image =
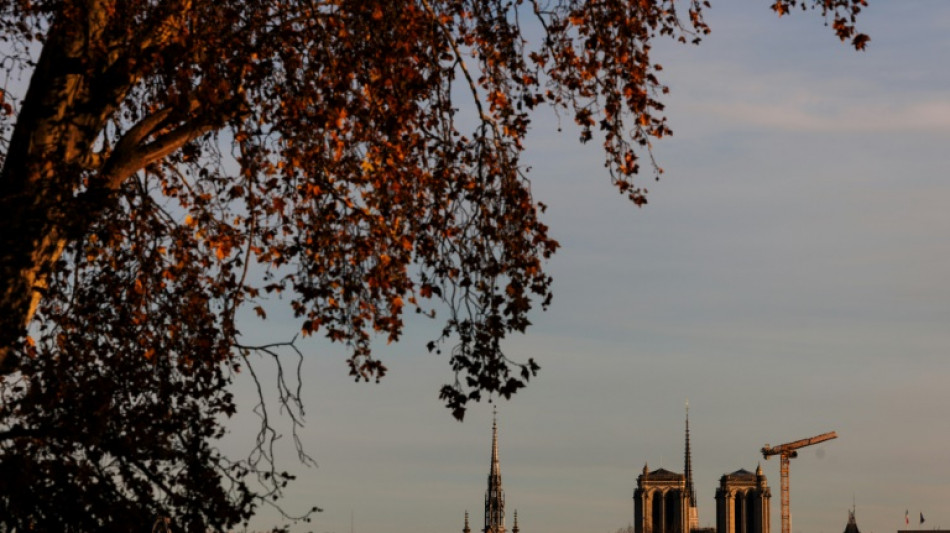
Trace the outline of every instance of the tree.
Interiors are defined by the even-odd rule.
[[[304,335],[321,334],[348,347],[350,374],[358,380],[380,379],[387,369],[369,350],[374,335],[398,341],[406,308],[431,315],[440,301],[447,316],[442,335],[428,344],[430,351],[452,342],[449,361],[456,378],[439,395],[460,419],[468,402],[492,393],[508,398],[537,373],[535,361],[514,362],[501,351],[502,338],[529,326],[528,311],[551,301],[550,280],[542,264],[556,249],[519,159],[533,109],[546,104],[574,116],[584,142],[600,135],[611,180],[635,205],[646,203],[646,191],[634,181],[651,140],[670,134],[660,99],[665,90],[650,54],[652,40],[660,36],[695,42],[706,32],[702,0],[587,1],[437,0],[285,1],[3,0],[0,38],[5,42],[0,195],[0,366],[3,378],[0,469],[27,460],[31,486],[80,487],[91,479],[113,487],[109,497],[143,513],[176,511],[183,520],[223,527],[245,517],[260,500],[208,445],[233,407],[226,384],[255,348],[242,346],[235,313],[249,308],[265,319],[268,297],[280,296],[294,311]],[[820,10],[842,39],[862,49],[868,39],[853,28],[864,0],[776,0],[771,7],[781,15],[796,6]],[[223,486],[221,479],[235,479],[238,493],[221,492],[221,509],[190,507],[188,494]],[[155,417],[157,427],[106,440],[142,416]],[[7,510],[23,508],[9,483],[0,497]],[[120,522],[118,512],[104,507],[96,527]],[[154,463],[135,462],[150,448],[163,451]],[[34,515],[52,528],[56,509]],[[280,490],[273,469],[263,468],[272,490]],[[199,464],[187,463],[185,450],[201,450]],[[90,424],[91,433],[68,421],[76,415]],[[242,474],[257,468],[253,461],[234,467]],[[285,386],[282,395],[291,404],[296,396]],[[27,90],[17,90],[22,76],[30,78]],[[535,20],[537,40],[525,25]]]

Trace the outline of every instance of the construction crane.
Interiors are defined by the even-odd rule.
[[[782,533],[791,533],[789,494],[789,460],[798,456],[797,449],[837,438],[837,434],[833,431],[813,437],[787,443],[772,447],[767,444],[760,450],[767,461],[773,455],[780,455],[781,489],[781,511]]]

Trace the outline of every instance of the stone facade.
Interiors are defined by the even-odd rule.
[[[743,469],[722,476],[719,487],[716,492],[716,528],[700,528],[692,472],[688,409],[687,403],[684,463],[684,474],[660,468],[651,472],[646,464],[637,479],[637,485],[633,495],[634,503],[634,533],[769,533],[771,492],[760,466],[754,474]]]
[[[686,486],[686,476],[660,468],[651,472],[645,464],[643,470],[637,481],[637,485],[633,497],[634,501],[635,533],[689,533],[689,517],[690,500]]]
[[[754,474],[743,469],[724,475],[720,478],[720,485],[716,492],[717,524],[717,533],[769,533],[770,527],[770,503],[771,493],[760,465]]]

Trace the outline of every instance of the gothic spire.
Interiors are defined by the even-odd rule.
[[[500,466],[498,454],[497,433],[497,411],[493,411],[493,425],[491,461],[490,472],[491,476],[498,476],[500,482]]]
[[[467,510],[465,512],[465,519],[463,533],[470,533],[469,520],[469,514]]]
[[[497,412],[493,409],[492,451],[490,473],[488,477],[488,486],[485,501],[485,524],[484,533],[505,533],[504,516],[504,509],[505,503],[500,470],[500,465],[498,455],[497,430]]]
[[[690,441],[688,410],[689,406],[687,400],[685,405],[686,409],[685,442],[685,458],[684,471],[687,497],[690,499],[690,507],[696,507],[696,499],[693,482]]]

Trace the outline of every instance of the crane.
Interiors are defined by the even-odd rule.
[[[791,533],[789,495],[789,460],[798,456],[797,449],[837,438],[837,434],[833,431],[824,434],[771,447],[767,444],[760,450],[767,461],[773,455],[780,455],[781,491],[781,509],[782,533]]]

